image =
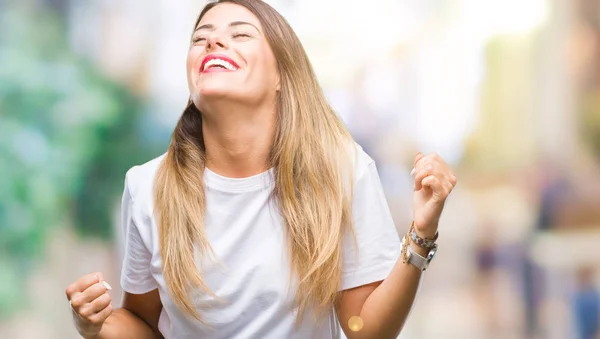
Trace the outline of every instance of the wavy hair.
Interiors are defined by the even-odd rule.
[[[268,160],[274,171],[275,183],[273,194],[286,228],[292,278],[297,279],[295,295],[299,322],[308,306],[315,307],[317,316],[330,308],[340,287],[342,260],[342,240],[346,232],[352,232],[351,206],[353,169],[352,138],[343,123],[328,103],[320,86],[301,42],[285,19],[269,5],[260,0],[221,0],[207,5],[198,16],[195,27],[210,9],[222,3],[232,3],[245,7],[258,18],[263,27],[266,38],[275,56],[280,77],[280,90],[277,95],[275,132]],[[158,223],[163,272],[168,290],[176,306],[202,322],[201,316],[189,296],[191,291],[199,289],[215,297],[206,284],[196,261],[195,250],[201,257],[214,258],[214,254],[205,232],[204,221],[206,204],[203,177],[206,159],[202,130],[202,112],[190,101],[174,130],[168,151],[158,170],[154,187],[155,213]]]

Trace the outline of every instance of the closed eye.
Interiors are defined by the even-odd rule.
[[[231,36],[234,38],[250,38],[251,36],[250,34],[244,33],[235,33]]]

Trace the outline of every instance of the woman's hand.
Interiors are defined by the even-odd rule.
[[[416,155],[414,168],[411,174],[414,178],[413,212],[416,232],[419,237],[432,239],[437,231],[440,217],[446,200],[448,196],[456,184],[457,180],[454,174],[444,161],[436,154],[432,154],[425,156],[420,152]]]
[[[73,318],[77,329],[79,333],[83,338],[90,339],[95,338],[99,333],[105,321],[112,313],[111,298],[107,292],[112,288],[104,281],[101,273],[92,273],[80,278],[70,285],[66,290],[66,294],[71,306]]]

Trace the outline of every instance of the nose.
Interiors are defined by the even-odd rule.
[[[227,48],[227,44],[224,39],[223,39],[221,34],[218,34],[214,33],[216,34],[212,34],[207,38],[206,45],[206,50],[209,51],[217,49],[225,49]]]

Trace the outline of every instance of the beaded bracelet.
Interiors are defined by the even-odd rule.
[[[435,245],[436,240],[438,239],[439,233],[436,231],[435,235],[433,239],[422,238],[417,235],[415,228],[414,221],[412,221],[410,227],[409,226],[408,236],[414,243],[421,247],[428,249],[432,249]]]

